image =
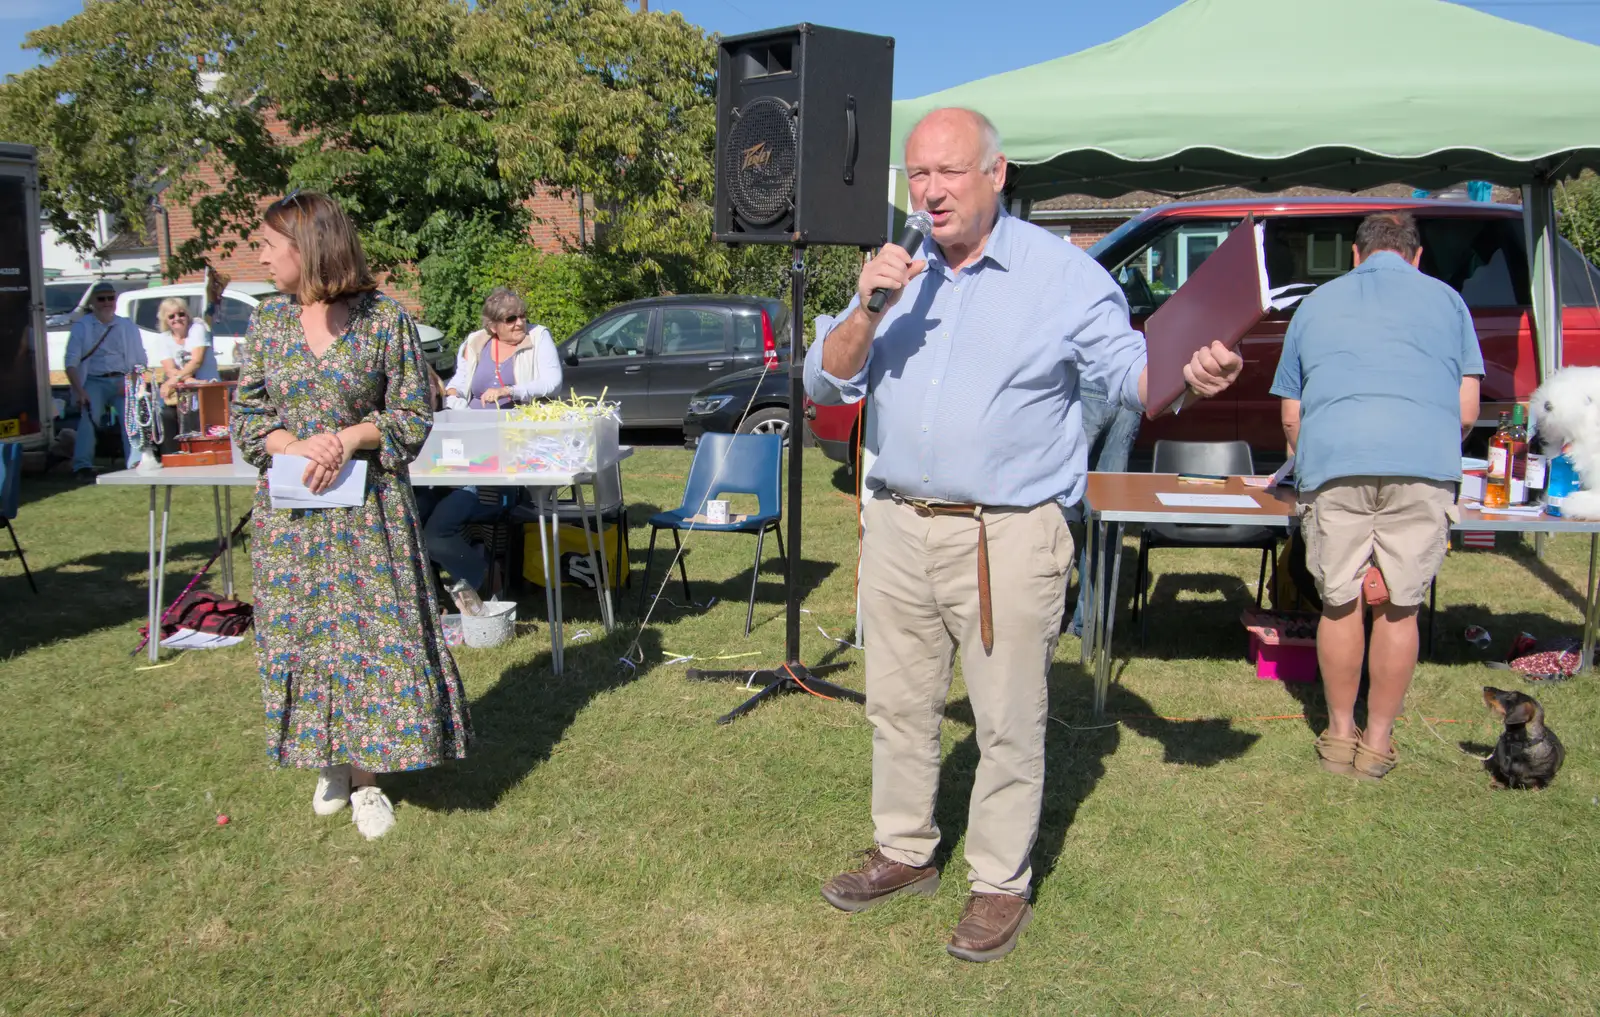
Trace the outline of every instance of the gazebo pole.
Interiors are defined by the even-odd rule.
[[[1528,255],[1531,303],[1539,382],[1543,383],[1563,365],[1562,311],[1559,283],[1559,243],[1556,227],[1553,183],[1548,172],[1541,171],[1522,190],[1525,245]],[[1541,532],[1535,536],[1535,556],[1543,561],[1546,548],[1546,536]]]

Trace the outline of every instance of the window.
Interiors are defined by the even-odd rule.
[[[650,314],[647,309],[622,313],[603,319],[582,331],[573,341],[573,350],[579,358],[643,356],[648,335]]]
[[[50,284],[46,286],[46,313],[51,316],[68,314],[76,310],[89,287],[89,283],[66,283],[64,284]]]
[[[1188,277],[1221,245],[1237,222],[1228,219],[1185,223],[1171,228],[1118,265],[1111,273],[1123,290],[1132,314],[1149,314],[1187,281]]]
[[[1500,308],[1525,306],[1530,302],[1527,266],[1522,244],[1520,223],[1515,220],[1500,218],[1438,218],[1418,221],[1423,250],[1420,268],[1458,291],[1469,308]]]
[[[241,300],[225,297],[217,308],[212,323],[212,334],[219,336],[241,337],[247,332],[254,307]]]
[[[1564,239],[1560,239],[1559,269],[1560,273],[1559,283],[1563,307],[1582,307],[1591,308],[1600,307],[1600,270],[1588,261],[1574,246]]]
[[[711,310],[684,308],[668,308],[663,310],[661,352],[665,356],[726,353],[727,346],[725,313]]]
[[[160,332],[161,328],[158,320],[159,308],[162,298],[156,297],[132,301],[129,308],[130,312],[129,316],[141,329],[151,332]]]
[[[1351,245],[1360,221],[1359,217],[1284,217],[1266,220],[1264,237],[1264,255],[1268,276],[1269,293],[1274,309],[1282,311],[1292,309],[1307,295],[1323,283],[1348,271],[1353,265]]]
[[[734,350],[738,353],[762,352],[764,348],[764,339],[760,309],[751,309],[737,312],[733,315],[734,333]],[[776,333],[773,341],[777,342]]]

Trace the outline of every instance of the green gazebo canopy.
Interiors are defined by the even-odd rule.
[[[940,106],[966,106],[985,112],[1000,128],[1008,157],[1020,167],[1014,197],[1037,200],[1069,192],[1111,197],[1134,190],[1183,195],[1225,185],[1275,190],[1300,184],[1352,191],[1397,180],[1432,189],[1475,178],[1515,186],[1551,172],[1567,175],[1600,164],[1600,118],[1594,109],[1600,86],[1600,48],[1440,0],[1191,0],[1121,38],[1078,53],[894,104],[894,155],[898,162],[905,135],[922,114]]]
[[[1005,154],[1018,167],[1010,197],[1030,202],[1073,192],[1111,198],[1137,189],[1181,197],[1227,186],[1272,191],[1298,185],[1352,191],[1396,181],[1431,190],[1473,179],[1523,187],[1542,375],[1562,363],[1551,182],[1600,165],[1600,48],[1440,0],[1190,0],[1165,15],[1117,39],[1084,51],[893,105],[893,157],[899,162],[906,134],[925,112],[943,106],[973,107],[991,117],[1004,139]]]

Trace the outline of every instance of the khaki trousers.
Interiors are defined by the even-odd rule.
[[[865,631],[867,715],[874,728],[872,808],[877,846],[891,859],[914,866],[929,864],[941,835],[933,817],[941,763],[940,728],[959,646],[981,755],[969,804],[965,851],[973,890],[1027,896],[1042,804],[1048,669],[1057,643],[1073,543],[1062,508],[1054,502],[1027,510],[986,509],[994,638],[992,655],[984,652],[980,635],[977,587],[977,522],[960,516],[924,517],[880,491],[866,505],[860,593]]]

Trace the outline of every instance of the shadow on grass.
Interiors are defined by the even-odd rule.
[[[1162,743],[1165,763],[1206,768],[1243,755],[1260,736],[1255,733],[1234,729],[1228,719],[1164,720],[1146,700],[1125,688],[1113,685],[1108,694],[1106,719],[1091,719],[1092,676],[1078,664],[1053,665],[1049,680],[1052,720],[1047,722],[1045,783],[1039,835],[1033,854],[1035,889],[1053,874],[1077,811],[1105,775],[1106,761],[1120,746],[1123,727]],[[961,741],[943,762],[935,814],[942,838],[934,860],[944,870],[953,855],[953,847],[967,831],[969,799],[981,760],[975,732]],[[964,698],[948,704],[946,716],[970,725],[975,722],[970,701]]]
[[[138,642],[137,624],[144,620],[148,607],[148,553],[142,550],[97,553],[41,569],[30,557],[29,565],[40,592],[35,596],[21,571],[0,578],[0,596],[5,624],[0,624],[0,657],[25,652],[41,645],[72,639],[108,628],[127,625],[130,651]],[[169,545],[165,596],[169,606],[193,574],[174,570],[172,562],[199,557],[202,562],[215,548],[215,539]],[[207,588],[221,590],[220,565],[214,566],[205,583]],[[25,554],[29,550],[26,531],[18,528]],[[9,538],[0,536],[9,552]]]
[[[548,651],[529,662],[506,668],[495,685],[469,705],[475,737],[466,758],[432,770],[391,774],[382,778],[385,791],[397,800],[436,811],[491,810],[551,754],[579,713],[598,695],[631,683],[639,674],[618,661],[634,643],[634,628],[620,624],[611,635],[567,647],[564,674],[553,675]],[[660,636],[651,628],[638,635],[639,647],[647,661],[662,659]]]

